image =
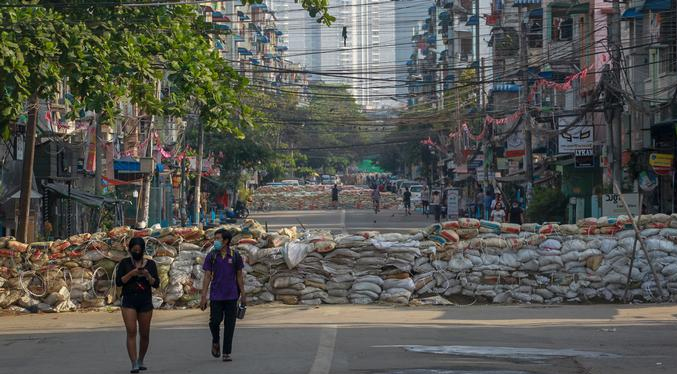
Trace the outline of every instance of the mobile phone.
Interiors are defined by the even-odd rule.
[[[237,315],[236,317],[239,319],[244,319],[244,318],[246,311],[247,307],[243,305],[240,304],[238,308]]]

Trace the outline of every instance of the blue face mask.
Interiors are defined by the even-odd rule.
[[[221,240],[216,240],[213,245],[214,247],[214,249],[219,250],[222,248],[223,244]]]

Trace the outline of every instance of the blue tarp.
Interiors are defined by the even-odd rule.
[[[468,19],[465,25],[468,26],[474,26],[479,24],[479,19],[477,15],[471,15]]]
[[[533,10],[529,11],[528,16],[531,18],[542,18],[543,16],[543,8],[537,8],[535,9],[531,9]]]
[[[649,10],[655,12],[667,11],[671,9],[671,0],[646,0],[643,6],[642,5],[642,10],[646,11]]]
[[[621,19],[627,20],[632,19],[639,19],[643,18],[644,14],[641,10],[636,7],[631,7],[633,8],[629,8],[622,14]]]

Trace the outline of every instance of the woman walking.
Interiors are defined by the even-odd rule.
[[[145,241],[141,238],[131,238],[128,247],[130,257],[123,259],[118,265],[116,275],[116,285],[122,288],[122,298],[121,309],[127,335],[126,343],[127,349],[132,366],[130,373],[138,373],[143,370],[147,370],[143,362],[148,349],[150,328],[153,311],[152,296],[152,288],[159,288],[159,280],[156,263],[152,260],[144,258],[145,248]],[[137,325],[140,338],[138,354],[136,349]]]

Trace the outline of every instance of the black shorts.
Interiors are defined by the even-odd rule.
[[[121,307],[133,309],[137,311],[137,313],[143,313],[151,311],[154,309],[152,302],[152,296],[140,294],[136,295],[132,294],[133,295],[123,295],[121,305]]]
[[[404,206],[408,208],[412,207],[411,206],[411,202],[409,201],[404,201]]]

